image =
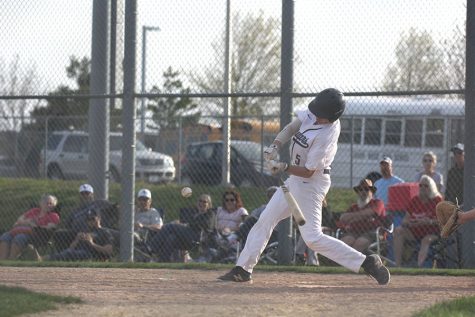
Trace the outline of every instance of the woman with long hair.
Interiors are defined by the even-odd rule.
[[[436,184],[432,178],[424,174],[419,181],[419,194],[412,199],[408,206],[406,214],[402,221],[402,225],[394,229],[394,246],[396,266],[401,266],[405,241],[409,240],[414,241],[420,241],[420,247],[417,261],[419,267],[423,267],[428,254],[430,244],[438,239],[438,235],[440,231],[436,215],[436,205],[442,201],[442,196],[438,190]]]

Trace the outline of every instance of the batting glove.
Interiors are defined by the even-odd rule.
[[[263,152],[264,154],[263,156],[266,161],[275,160],[277,159],[278,155],[279,148],[278,147],[276,144],[271,144],[270,146],[266,147],[265,148]]]
[[[272,160],[268,161],[268,166],[272,174],[273,175],[275,175],[284,172],[288,169],[289,166],[288,163],[275,161],[276,160]]]

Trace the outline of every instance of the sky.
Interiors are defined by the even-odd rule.
[[[339,87],[343,90],[370,91],[381,82],[388,65],[394,61],[394,49],[402,34],[412,27],[429,32],[436,39],[450,38],[455,27],[465,25],[465,0],[295,0],[295,54],[300,59],[295,68],[294,80],[303,92],[314,92],[329,86]],[[19,0],[0,2],[0,62],[7,65],[18,55],[23,72],[32,67],[37,73],[37,92],[42,93],[63,84],[70,83],[65,74],[65,68],[71,55],[80,56],[90,56],[91,46],[92,0]],[[138,0],[137,68],[138,74],[137,83],[140,87],[141,29],[143,25],[160,27],[160,31],[147,33],[147,89],[160,80],[164,70],[169,66],[187,73],[201,70],[204,64],[219,63],[213,55],[212,44],[221,38],[225,20],[225,0]],[[267,15],[281,19],[282,0],[231,0],[231,11],[243,14],[256,14],[261,10]]]

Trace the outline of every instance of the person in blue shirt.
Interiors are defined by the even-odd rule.
[[[388,188],[393,185],[404,182],[404,180],[397,176],[393,175],[392,164],[392,159],[386,155],[380,162],[380,167],[382,178],[376,181],[374,185],[377,190],[375,194],[375,198],[383,201],[385,206],[387,206],[388,200]]]

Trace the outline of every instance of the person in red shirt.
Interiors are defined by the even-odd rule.
[[[32,208],[19,217],[11,230],[3,234],[0,238],[0,260],[8,259],[13,260],[17,259],[23,250],[31,241],[34,232],[34,228],[51,229],[55,228],[59,224],[60,220],[59,214],[55,210],[57,203],[57,198],[52,195],[46,194],[41,197],[39,204],[39,208]]]
[[[352,187],[358,196],[357,202],[351,205],[349,209],[339,217],[339,227],[343,228],[345,233],[341,240],[355,249],[361,252],[367,249],[368,247],[374,239],[374,231],[378,226],[382,225],[382,218],[385,217],[385,210],[384,203],[382,200],[374,198],[373,196],[376,190],[371,180],[367,179],[362,179],[358,186]]]
[[[405,241],[409,240],[414,241],[420,241],[421,245],[418,254],[418,266],[422,268],[429,252],[430,244],[438,239],[438,235],[440,231],[437,220],[436,213],[436,205],[442,201],[442,195],[438,190],[436,184],[432,178],[424,174],[419,181],[419,195],[414,197],[408,205],[406,214],[402,221],[402,225],[394,229],[394,246],[396,266],[401,266],[402,262],[402,257]]]

